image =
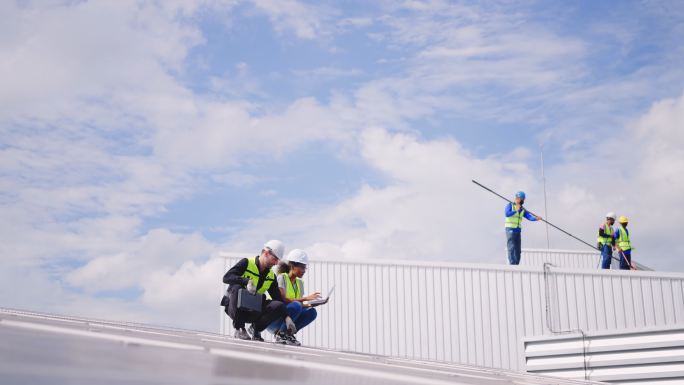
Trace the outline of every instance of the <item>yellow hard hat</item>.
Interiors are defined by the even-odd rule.
[[[619,219],[619,223],[628,223],[628,218],[625,216],[620,216]]]

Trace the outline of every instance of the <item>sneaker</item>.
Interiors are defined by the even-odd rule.
[[[294,335],[286,332],[287,333],[283,333],[283,337],[285,341],[285,344],[295,346],[301,346],[301,344],[296,338]]]
[[[255,330],[253,325],[250,325],[249,330],[249,332],[252,336],[252,340],[263,342],[265,340],[261,337],[261,333]]]
[[[280,344],[287,344],[288,341],[286,336],[284,333],[280,332],[276,332],[275,334],[274,332],[274,342]]]
[[[250,340],[251,338],[250,336],[244,328],[239,328],[235,330],[234,337],[243,340]]]

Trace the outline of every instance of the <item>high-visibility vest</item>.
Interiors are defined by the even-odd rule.
[[[505,222],[505,227],[508,228],[521,228],[522,218],[525,212],[525,211],[524,207],[520,211],[511,216],[507,216]],[[511,205],[511,209],[514,210],[515,205]]]
[[[285,297],[288,299],[294,299],[302,297],[301,292],[301,284],[302,282],[300,278],[295,278],[295,284],[293,285],[288,273],[281,273],[286,283],[286,293]]]
[[[248,266],[242,276],[251,280],[257,289],[257,293],[262,294],[268,290],[275,280],[275,275],[273,271],[269,269],[268,273],[261,286],[258,286],[260,276],[258,266],[257,268],[256,259],[256,255],[255,257],[247,258],[248,262]]]
[[[620,226],[618,229],[618,240],[617,238],[618,246],[623,250],[630,250],[631,248],[630,236],[624,227]]]
[[[611,226],[607,223],[604,224],[604,230],[603,228],[604,235],[608,234],[610,235],[602,237],[600,235],[598,238],[598,243],[604,245],[612,245],[613,230],[612,226]]]

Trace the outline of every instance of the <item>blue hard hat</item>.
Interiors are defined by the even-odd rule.
[[[520,192],[517,192],[515,196],[520,199],[524,200],[526,196],[524,192],[522,191],[518,191]]]

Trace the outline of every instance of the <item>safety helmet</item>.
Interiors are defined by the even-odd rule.
[[[628,218],[625,216],[620,216],[619,219],[619,223],[628,223]]]
[[[286,259],[288,262],[292,262],[301,264],[308,265],[309,261],[308,256],[303,250],[299,249],[292,249],[287,255]]]
[[[526,196],[524,192],[523,191],[519,191],[514,195],[518,198],[521,198],[519,199],[525,200]]]
[[[284,249],[285,249],[284,245],[281,241],[277,240],[270,240],[264,244],[263,248],[272,252],[278,259],[282,259],[282,258],[284,254]]]
[[[616,214],[613,212],[609,212],[606,214],[606,218],[610,218],[614,220],[616,219]]]

